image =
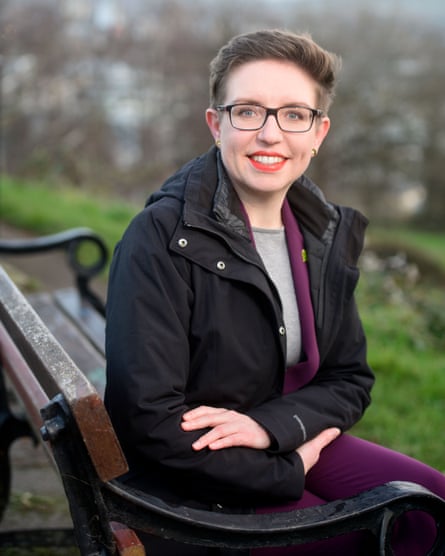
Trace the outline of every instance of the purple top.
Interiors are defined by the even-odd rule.
[[[289,368],[286,373],[283,392],[285,394],[297,390],[312,379],[318,370],[320,360],[316,337],[314,316],[310,294],[310,289],[308,272],[302,234],[287,200],[285,200],[282,210],[282,216],[285,228],[288,249],[300,317],[304,360]]]

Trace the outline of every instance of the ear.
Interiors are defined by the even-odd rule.
[[[330,119],[326,116],[324,116],[318,124],[315,131],[316,144],[315,145],[315,146],[318,150],[326,137],[329,131],[330,127]]]
[[[216,110],[212,108],[208,108],[206,111],[206,121],[212,135],[215,141],[220,138],[220,124],[219,115]]]

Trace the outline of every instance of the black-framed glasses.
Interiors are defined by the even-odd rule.
[[[261,129],[265,124],[267,119],[270,115],[274,116],[279,127],[282,131],[296,133],[303,133],[309,131],[313,124],[315,118],[324,115],[322,110],[296,105],[277,108],[268,108],[261,105],[253,104],[233,104],[231,105],[217,105],[216,110],[220,112],[228,111],[231,124],[235,129],[249,131],[255,131]]]

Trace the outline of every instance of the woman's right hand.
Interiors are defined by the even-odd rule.
[[[326,429],[311,440],[301,445],[296,451],[300,456],[303,461],[305,476],[311,468],[318,462],[321,451],[341,434],[340,428],[333,427],[333,428]]]

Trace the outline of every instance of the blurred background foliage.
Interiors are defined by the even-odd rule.
[[[3,175],[37,179],[59,186],[64,184],[142,202],[178,165],[208,149],[211,139],[203,118],[208,102],[208,64],[218,49],[231,35],[262,27],[284,27],[299,32],[310,32],[317,42],[343,56],[343,66],[336,100],[331,111],[332,131],[309,173],[332,200],[359,207],[375,221],[408,222],[435,229],[442,228],[445,208],[443,166],[445,147],[445,6],[440,13],[441,0],[370,2],[257,0],[215,2],[208,0],[96,0],[4,0],[0,3],[1,167]]]

